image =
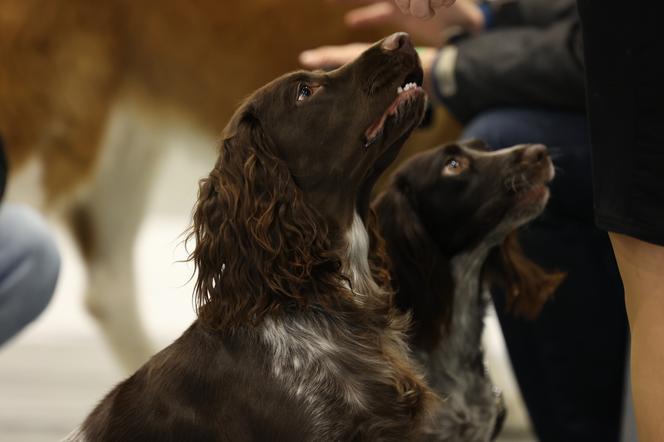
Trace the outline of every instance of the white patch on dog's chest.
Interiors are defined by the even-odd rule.
[[[349,356],[348,348],[340,346],[337,341],[338,337],[332,330],[331,324],[321,321],[306,320],[305,318],[293,319],[269,319],[265,321],[262,335],[268,346],[272,349],[274,356],[273,375],[281,379],[293,394],[313,404],[318,396],[329,393],[330,385],[338,389],[341,396],[348,405],[354,408],[362,408],[366,406],[363,391],[363,386],[353,380],[342,366],[342,359]],[[380,290],[373,280],[368,262],[369,244],[369,235],[359,215],[355,212],[351,227],[346,233],[347,248],[342,270],[352,286],[347,288],[352,291],[359,303],[375,290]]]
[[[261,337],[271,355],[271,374],[293,399],[301,402],[312,417],[320,440],[334,440],[346,431],[349,422],[356,416],[371,407],[375,392],[368,390],[366,385],[375,381],[389,385],[391,377],[384,374],[394,369],[384,357],[385,348],[376,348],[382,346],[392,346],[391,353],[407,355],[406,345],[398,327],[391,333],[384,334],[382,339],[363,341],[351,332],[351,326],[341,318],[334,320],[322,314],[311,313],[293,316],[267,317],[261,328]],[[347,243],[342,265],[342,271],[359,306],[370,297],[383,295],[383,290],[374,282],[368,260],[369,246],[369,235],[359,215],[355,214],[352,223],[345,236]],[[338,421],[340,410],[350,421]]]
[[[490,249],[487,241],[474,250],[455,256],[450,263],[454,287],[453,315],[449,330],[444,330],[444,337],[437,349],[431,352],[419,355],[426,368],[433,386],[436,391],[446,397],[446,404],[437,415],[432,432],[441,441],[458,441],[460,428],[465,427],[465,440],[471,442],[488,441],[495,427],[499,409],[498,398],[489,378],[477,366],[477,357],[482,355],[481,341],[486,302],[481,280],[481,270]]]
[[[312,321],[284,320],[268,318],[264,323],[262,334],[264,341],[272,352],[273,356],[272,374],[282,382],[294,396],[300,398],[313,405],[324,395],[329,395],[331,387],[339,389],[342,396],[348,406],[360,409],[366,407],[362,386],[346,373],[341,363],[348,350],[337,345],[331,333],[319,324]]]
[[[311,417],[317,436],[321,440],[336,440],[339,433],[344,431],[345,425],[332,418],[341,405],[351,415],[367,408],[368,399],[363,384],[345,368],[352,356],[347,349],[336,343],[328,324],[300,319],[266,318],[262,328],[262,338],[272,355],[272,375],[295,401],[301,402]],[[340,398],[335,401],[330,398]]]
[[[346,257],[343,267],[343,273],[349,278],[351,285],[349,288],[356,296],[359,302],[373,290],[380,290],[372,277],[368,259],[370,243],[368,233],[362,220],[358,214],[354,213],[353,221],[350,228],[346,233],[346,240],[347,244]]]

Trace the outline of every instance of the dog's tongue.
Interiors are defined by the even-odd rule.
[[[382,130],[387,116],[385,112],[381,117],[372,124],[365,132],[365,138],[367,141],[369,143],[375,139]]]

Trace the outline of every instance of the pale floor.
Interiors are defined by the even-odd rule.
[[[93,323],[82,309],[82,298],[85,280],[80,260],[63,228],[57,227],[56,231],[63,258],[63,268],[54,299],[46,312],[20,335],[0,350],[0,442],[42,442],[58,440],[75,427],[110,388],[124,376],[103,343]],[[138,257],[136,265],[141,308],[152,336],[162,347],[181,333],[193,318],[191,303],[190,265],[176,262],[185,257],[180,235],[187,226],[189,212],[195,196],[195,181],[209,168],[209,158],[183,158],[180,152],[168,157],[157,181],[156,192],[150,203],[150,213],[141,230],[135,251]],[[534,441],[528,429],[527,419],[505,354],[505,350],[495,317],[488,318],[486,342],[489,364],[496,384],[504,390],[509,408],[508,422],[501,441]],[[173,175],[184,175],[184,179],[172,180]]]

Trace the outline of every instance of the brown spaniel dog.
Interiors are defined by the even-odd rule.
[[[297,72],[283,76],[254,93],[235,114],[225,130],[216,164],[208,177],[201,181],[191,235],[197,241],[192,256],[197,268],[196,295],[198,318],[178,340],[155,356],[108,395],[68,440],[94,441],[393,441],[418,440],[423,419],[436,401],[409,359],[404,333],[409,321],[392,307],[391,296],[374,281],[368,259],[369,239],[366,226],[371,188],[423,116],[426,98],[420,86],[423,72],[407,34],[395,34],[374,45],[356,61],[333,72]]]
[[[413,327],[412,344],[415,355],[425,368],[430,386],[445,400],[428,432],[437,441],[487,442],[498,435],[505,413],[501,396],[486,374],[481,343],[485,311],[488,301],[486,288],[492,284],[501,284],[507,291],[511,309],[530,318],[536,316],[544,303],[562,281],[563,274],[546,272],[522,254],[514,230],[539,215],[546,205],[549,194],[546,184],[553,178],[554,170],[544,145],[524,145],[488,153],[481,142],[463,142],[444,146],[415,156],[396,172],[389,187],[373,204],[392,267],[392,284],[396,292],[396,302],[401,311],[412,311]]]

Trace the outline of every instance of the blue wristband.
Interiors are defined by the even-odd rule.
[[[436,67],[440,59],[441,54],[443,49],[438,49],[437,51],[430,69],[431,70],[430,75],[432,88],[435,96],[440,104],[444,104],[444,98],[440,88],[439,81],[436,74]]]
[[[488,30],[494,27],[494,14],[493,9],[490,3],[486,2],[482,2],[479,6],[484,18],[484,29]]]

